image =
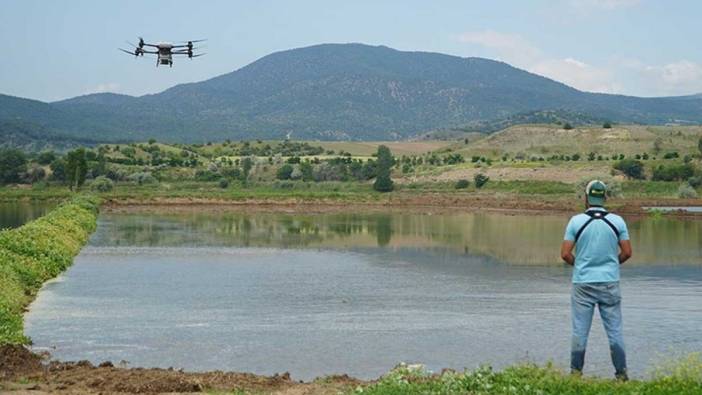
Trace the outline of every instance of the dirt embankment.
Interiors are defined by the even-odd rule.
[[[108,362],[95,366],[86,361],[72,362],[45,362],[43,357],[33,353],[21,346],[0,346],[0,393],[16,394],[136,394],[195,393],[206,391],[215,391],[230,392],[237,390],[261,394],[332,395],[359,385],[362,381],[346,376],[331,376],[308,383],[293,381],[287,373],[271,376],[261,376],[248,373],[225,372],[217,371],[197,373],[171,369],[119,368]]]
[[[235,211],[258,212],[303,213],[319,213],[380,211],[387,212],[395,211],[425,213],[448,213],[482,211],[529,214],[554,213],[570,213],[582,210],[582,203],[573,198],[556,196],[548,197],[494,193],[466,194],[432,192],[419,194],[398,194],[382,200],[357,201],[353,202],[334,199],[256,199],[232,200],[209,198],[171,198],[163,197],[144,199],[118,199],[104,201],[103,210],[114,212],[131,212],[148,211],[171,212],[187,211],[195,209],[202,211]],[[641,207],[674,206],[702,206],[702,199],[637,198],[639,199],[615,199],[610,202],[610,208],[618,213],[628,215],[643,215],[647,212]],[[685,212],[671,212],[670,215],[700,218],[700,214]]]

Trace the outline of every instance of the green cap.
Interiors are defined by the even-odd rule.
[[[606,185],[602,181],[598,180],[593,180],[587,184],[585,192],[587,197],[587,202],[592,206],[603,206],[606,199]]]

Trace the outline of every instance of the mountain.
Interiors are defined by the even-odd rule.
[[[523,114],[540,113],[579,114],[578,119],[604,119],[621,123],[702,123],[702,96],[644,98],[583,92],[560,83],[513,67],[505,63],[481,58],[463,58],[436,53],[400,51],[385,47],[356,44],[324,44],[274,53],[233,72],[200,82],[179,85],[157,94],[136,97],[106,93],[83,96],[52,103],[46,103],[0,96],[0,122],[4,119],[30,121],[58,134],[104,141],[157,139],[165,141],[200,142],[207,140],[265,138],[385,140],[405,138],[436,129],[469,128],[507,123]]]

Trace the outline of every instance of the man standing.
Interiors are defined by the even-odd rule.
[[[626,223],[620,216],[607,212],[604,207],[606,196],[606,185],[598,180],[593,180],[586,186],[585,195],[586,211],[571,218],[567,226],[561,249],[561,257],[565,262],[574,267],[572,278],[572,326],[571,369],[572,373],[581,374],[584,364],[586,347],[595,307],[597,306],[608,337],[612,361],[615,368],[615,375],[618,379],[627,380],[626,359],[622,332],[623,328],[621,309],[620,274],[619,266],[631,257],[632,250]]]

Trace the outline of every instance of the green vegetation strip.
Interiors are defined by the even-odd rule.
[[[493,371],[489,366],[472,371],[461,372],[447,371],[438,375],[431,375],[420,369],[413,369],[407,366],[400,366],[370,386],[356,388],[352,393],[374,395],[445,395],[472,394],[490,395],[495,394],[544,395],[548,394],[569,395],[598,395],[603,394],[620,395],[643,395],[647,394],[668,395],[702,394],[702,361],[699,354],[692,354],[684,359],[668,362],[655,371],[649,380],[634,380],[623,382],[611,379],[581,377],[568,374],[550,365],[542,367],[531,364],[509,367],[501,371]]]
[[[98,211],[98,202],[96,198],[84,197],[76,197],[62,204],[48,214],[17,229],[0,231],[0,345],[9,344],[27,344],[30,340],[24,335],[22,315],[26,306],[30,303],[44,282],[55,277],[71,265],[73,259],[87,241],[90,234],[95,230]]]

